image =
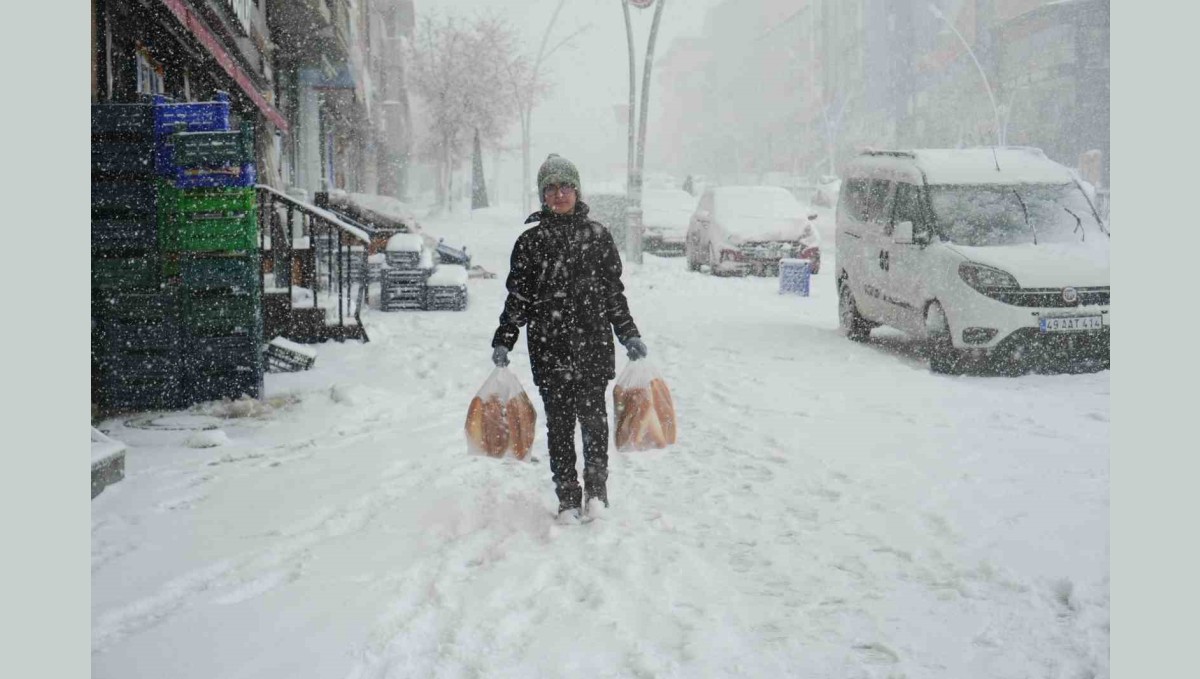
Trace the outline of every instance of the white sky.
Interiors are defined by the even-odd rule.
[[[550,41],[550,46],[588,23],[591,27],[576,39],[572,48],[556,51],[549,66],[557,88],[553,96],[533,112],[533,156],[534,168],[552,151],[577,162],[584,184],[615,180],[623,182],[627,146],[624,125],[618,125],[614,106],[628,103],[628,51],[621,0],[568,0],[559,17]],[[437,0],[415,0],[417,18],[433,11],[464,13],[494,11],[507,18],[526,37],[529,53],[535,53],[558,0]],[[662,17],[655,52],[656,60],[665,55],[674,38],[683,35],[699,35],[707,10],[721,0],[668,0]],[[653,15],[653,7],[645,10],[633,10],[639,103],[641,95],[642,59]],[[514,123],[512,162],[520,166],[519,127]],[[652,78],[651,111],[658,91]],[[491,181],[492,166],[490,158],[485,165]],[[647,144],[653,144],[651,128]]]

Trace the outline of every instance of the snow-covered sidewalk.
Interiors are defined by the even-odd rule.
[[[534,464],[468,456],[462,430],[468,402],[490,370],[490,340],[503,299],[509,249],[522,228],[520,214],[494,210],[426,223],[426,231],[470,246],[475,261],[501,277],[470,280],[467,312],[363,312],[372,342],[322,345],[312,371],[268,376],[263,404],[215,404],[186,413],[108,421],[100,428],[127,445],[125,478],[92,501],[92,667],[95,678],[498,677],[1107,677],[1109,644],[1109,374],[950,378],[929,373],[919,344],[892,333],[860,346],[837,336],[832,255],[808,298],[779,296],[775,279],[716,279],[687,271],[683,260],[650,257],[624,275],[632,313],[673,393],[680,421],[678,445],[663,451],[611,454],[609,514],[587,526],[555,526],[541,400]],[[531,391],[524,339],[513,354],[513,367]]]

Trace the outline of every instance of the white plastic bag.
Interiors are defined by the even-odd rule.
[[[483,454],[493,457],[503,457],[510,454],[520,460],[525,459],[532,447],[536,424],[536,411],[516,376],[510,369],[498,367],[493,370],[469,405],[465,428],[469,452],[476,454]]]
[[[671,394],[659,371],[646,359],[630,362],[618,378],[613,390],[615,443],[618,451],[642,450],[668,447],[676,442],[676,418]]]

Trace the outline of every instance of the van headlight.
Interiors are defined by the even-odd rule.
[[[1003,288],[1020,288],[1019,284],[1012,275],[999,269],[979,264],[967,262],[960,264],[958,271],[962,280],[975,290],[985,294],[988,289]]]

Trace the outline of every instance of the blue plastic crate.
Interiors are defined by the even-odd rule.
[[[779,294],[790,294],[807,297],[810,291],[811,262],[809,260],[784,258],[780,260],[779,267]]]
[[[174,167],[173,182],[175,187],[182,189],[205,188],[242,188],[253,187],[257,182],[256,166],[252,163],[245,163],[239,166],[188,168]]]
[[[252,127],[244,127],[240,130],[233,130],[210,132],[184,132],[162,137],[157,140],[154,155],[155,171],[161,176],[173,179],[179,179],[181,168],[192,169],[215,168],[221,173],[228,173],[233,170],[239,171],[247,165],[253,165],[255,158],[254,133]]]
[[[154,96],[154,127],[156,136],[164,137],[178,131],[178,125],[185,125],[188,132],[228,131],[230,127],[230,104],[228,95],[223,92],[217,92],[215,101],[203,102],[174,103],[162,96]]]

